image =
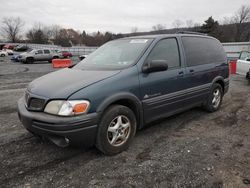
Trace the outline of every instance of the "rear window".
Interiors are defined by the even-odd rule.
[[[187,36],[189,37],[182,37],[183,44],[185,52],[186,58],[187,66],[193,66],[197,65],[213,63],[226,61],[226,56],[223,48],[219,41],[216,40],[211,38],[199,37],[191,37]]]

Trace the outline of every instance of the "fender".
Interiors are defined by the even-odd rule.
[[[212,84],[212,86],[215,82],[220,81],[221,81],[225,84],[224,78],[221,76],[217,76],[213,79]]]
[[[224,79],[222,76],[218,76],[214,78],[211,85],[212,88],[212,86],[215,82],[219,82],[218,81],[223,83],[223,89],[222,87],[224,94],[228,91],[229,83],[229,78]]]
[[[127,92],[121,92],[110,96],[103,101],[98,107],[96,111],[102,115],[102,114],[107,107],[116,102],[120,100],[127,100],[133,103],[136,107],[138,123],[138,129],[141,129],[143,126],[143,121],[144,123],[143,116],[143,110],[141,101],[138,98],[138,97],[131,93]]]

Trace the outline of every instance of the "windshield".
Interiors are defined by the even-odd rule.
[[[109,42],[99,48],[87,57],[74,67],[75,68],[86,69],[96,68],[105,69],[121,69],[129,66],[135,63],[145,48],[151,43],[152,39],[120,39],[122,40],[117,40]]]
[[[32,50],[28,53],[31,53],[35,54],[37,50]]]
[[[245,60],[249,58],[250,58],[250,52],[246,51],[242,51],[240,55],[240,59],[239,57],[240,60]]]

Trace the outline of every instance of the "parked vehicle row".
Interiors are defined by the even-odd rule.
[[[26,45],[22,44],[18,45],[6,44],[2,44],[0,47],[1,50],[11,50],[23,52],[28,50],[30,48]]]
[[[14,47],[14,51],[22,52],[26,51],[30,49],[27,45],[18,45]]]
[[[28,51],[20,54],[14,54],[11,58],[11,60],[15,62],[32,63],[36,61],[47,61],[52,62],[52,59],[58,59],[72,57],[72,55],[71,53],[66,51],[54,50],[44,49],[34,50],[28,49]],[[11,52],[10,50],[4,50],[2,57],[3,56],[7,56],[7,53],[4,52]],[[13,50],[12,52],[11,55],[13,54]],[[10,56],[10,53],[9,54]]]
[[[36,61],[47,61],[52,62],[52,59],[64,58],[68,58],[73,57],[72,53],[68,51],[65,50],[61,51],[62,50],[38,49],[34,50],[30,49],[27,45],[19,45],[15,46],[11,45],[5,45],[1,51],[0,56],[2,57],[10,55],[14,55],[11,58],[11,60],[15,62],[32,63]],[[83,55],[79,56],[80,61],[81,60],[88,56],[86,55]],[[26,51],[20,54],[16,53],[16,55],[13,50],[9,49],[12,48],[16,51],[19,52]]]

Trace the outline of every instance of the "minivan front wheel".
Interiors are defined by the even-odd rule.
[[[223,91],[221,85],[217,83],[216,83],[212,86],[210,94],[207,101],[205,105],[205,109],[210,112],[213,112],[218,110],[219,109],[222,102],[223,96]]]
[[[128,148],[131,141],[135,134],[136,130],[136,119],[134,114],[132,110],[125,106],[119,105],[113,105],[104,112],[104,114],[99,125],[96,142],[96,147],[102,152],[107,155],[113,155],[121,152],[127,149]]]

